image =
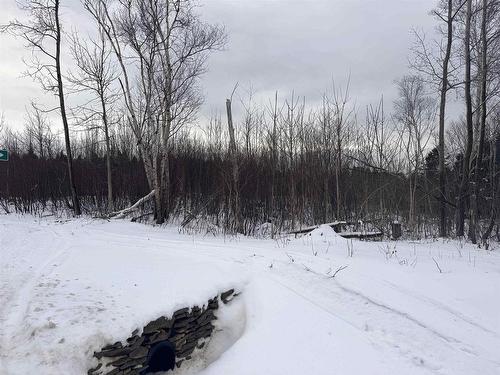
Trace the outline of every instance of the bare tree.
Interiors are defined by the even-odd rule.
[[[384,100],[382,96],[377,106],[369,105],[366,110],[366,119],[357,148],[357,160],[361,161],[363,165],[371,167],[377,174],[377,187],[376,191],[378,196],[379,214],[384,215],[386,205],[385,198],[385,193],[388,188],[388,183],[384,177],[385,174],[403,171],[400,164],[399,149],[400,137],[397,137],[397,130],[392,121],[386,121],[384,109]]]
[[[408,222],[410,227],[415,233],[415,228],[417,212],[416,196],[418,183],[418,178],[423,168],[424,160],[424,154],[431,136],[431,131],[434,121],[436,111],[434,101],[425,91],[424,83],[422,78],[418,76],[406,76],[397,82],[399,97],[394,104],[394,116],[397,122],[402,125],[400,131],[408,166],[409,198],[409,218]]]
[[[440,237],[447,237],[446,188],[445,138],[445,127],[447,96],[448,92],[456,87],[460,83],[452,78],[458,68],[452,61],[454,34],[454,25],[459,14],[465,3],[465,0],[440,0],[437,9],[433,10],[433,15],[439,20],[444,23],[444,28],[440,28],[441,34],[444,35],[444,42],[437,42],[438,50],[437,52],[430,50],[422,35],[415,33],[416,39],[416,44],[413,49],[414,61],[411,62],[411,67],[420,73],[429,78],[430,82],[436,84],[440,92],[439,115],[439,139],[438,143],[439,165],[439,204],[440,218],[439,231]]]
[[[27,109],[26,120],[25,133],[27,137],[26,142],[30,148],[34,149],[35,147],[39,157],[42,158],[53,156],[51,154],[51,148],[52,136],[50,129],[50,124],[45,113],[40,110],[33,102],[30,108]]]
[[[330,103],[330,99],[327,94],[324,94],[322,100],[322,104],[318,118],[318,124],[319,140],[318,144],[319,148],[318,153],[323,156],[320,158],[323,169],[323,216],[322,220],[325,224],[330,220],[332,208],[330,193],[330,183],[331,171],[333,164],[333,152],[334,147],[333,140],[333,118],[332,109]]]
[[[287,204],[291,219],[291,228],[295,227],[298,212],[297,185],[296,171],[298,150],[299,132],[304,117],[305,103],[300,101],[292,91],[291,99],[285,101],[284,110],[279,114],[281,115],[279,120],[281,136],[280,139],[280,150],[282,154],[284,169],[287,173],[289,179],[288,186],[290,197],[288,204]]]
[[[85,6],[103,30],[114,52],[121,70],[120,81],[130,122],[139,147],[150,186],[155,192],[155,213],[157,223],[163,223],[168,217],[170,209],[170,188],[169,150],[171,137],[194,118],[202,100],[198,85],[198,78],[205,72],[207,59],[210,51],[221,49],[225,42],[225,33],[222,27],[201,22],[195,10],[195,1],[168,0],[163,2],[146,0],[131,2],[100,0],[85,0]],[[133,84],[133,77],[137,77],[135,88]],[[127,56],[127,50],[131,55]]]
[[[335,170],[336,192],[336,215],[337,221],[341,219],[342,194],[341,189],[342,167],[343,149],[348,142],[349,128],[354,126],[354,107],[350,105],[349,88],[350,90],[350,76],[344,90],[337,89],[333,83],[333,97],[331,103],[333,110],[334,133],[335,151]]]
[[[464,90],[466,109],[465,118],[466,116],[466,129],[467,133],[466,146],[464,153],[462,168],[462,174],[458,197],[458,207],[456,227],[456,232],[457,236],[462,237],[464,233],[465,212],[467,195],[469,190],[470,172],[470,166],[473,141],[473,113],[471,89],[472,80],[471,75],[471,32],[472,10],[472,0],[467,0],[466,5],[465,21],[464,40],[465,77],[465,85]]]
[[[472,177],[471,197],[470,206],[469,237],[473,243],[477,243],[477,236],[479,216],[480,179],[482,175],[483,162],[485,150],[485,139],[487,128],[488,108],[495,108],[494,104],[490,105],[489,103],[498,93],[498,72],[495,72],[495,62],[499,59],[498,50],[498,45],[500,37],[498,19],[500,4],[497,0],[482,0],[480,9],[481,13],[479,40],[476,46],[478,58],[476,63],[478,72],[478,89],[479,93],[477,113],[479,118],[478,125],[478,133],[475,154],[476,154]],[[494,180],[494,175],[489,179]]]
[[[68,120],[66,110],[65,97],[62,70],[61,54],[62,32],[60,17],[60,0],[26,0],[20,4],[20,8],[29,15],[28,21],[13,20],[7,25],[1,27],[0,31],[9,32],[25,40],[28,48],[32,51],[31,61],[27,61],[28,68],[27,75],[38,81],[44,90],[55,94],[59,100],[58,108],[61,115],[63,125],[70,190],[72,199],[72,208],[76,216],[81,214],[80,204],[76,189],[74,180],[73,161]]]
[[[274,96],[274,100],[268,104],[267,111],[271,119],[272,126],[267,133],[267,137],[268,143],[267,148],[270,153],[270,159],[272,167],[271,170],[271,184],[270,209],[269,207],[270,216],[274,217],[276,209],[276,193],[278,162],[279,149],[278,148],[278,123],[280,115],[280,109],[278,109],[278,92],[276,91]],[[275,228],[273,225],[271,236],[274,238],[275,234]]]
[[[113,85],[116,79],[116,70],[114,65],[111,61],[111,52],[102,28],[99,28],[99,37],[97,41],[91,40],[87,42],[75,34],[73,40],[71,51],[77,66],[77,71],[70,76],[70,81],[77,87],[77,92],[86,91],[90,92],[94,97],[84,105],[79,108],[82,115],[82,123],[93,126],[96,121],[103,124],[97,125],[103,130],[106,152],[107,187],[108,197],[108,207],[111,212],[114,208],[113,199],[113,191],[111,157],[110,132],[110,118],[111,106],[117,100]]]
[[[242,231],[241,214],[240,193],[239,188],[239,175],[238,158],[237,147],[235,137],[235,131],[233,121],[231,104],[232,104],[232,94],[230,99],[226,99],[226,107],[229,136],[229,157],[231,164],[231,176],[230,201],[231,214],[230,217],[235,230]]]

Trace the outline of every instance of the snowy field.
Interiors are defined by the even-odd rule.
[[[135,329],[162,314],[170,314],[177,308],[204,302],[219,292],[235,286],[241,293],[235,311],[221,311],[219,331],[193,366],[177,369],[176,374],[228,375],[403,374],[500,375],[500,250],[486,251],[454,241],[404,242],[370,242],[348,241],[338,237],[329,227],[319,228],[306,237],[271,240],[184,234],[174,227],[156,227],[122,221],[110,222],[86,219],[59,221],[53,218],[38,219],[28,216],[1,215],[0,223],[0,374],[84,374],[93,363],[92,353],[106,343],[124,339]]]

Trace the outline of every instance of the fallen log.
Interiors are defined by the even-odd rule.
[[[107,218],[118,219],[123,219],[129,214],[137,210],[138,209],[145,203],[154,197],[155,191],[156,190],[152,190],[150,193],[145,196],[141,198],[135,203],[131,206],[121,210],[109,214]]]
[[[296,238],[297,234],[303,234],[311,232],[311,231],[320,227],[320,225],[316,225],[308,227],[302,228],[301,229],[289,232],[289,234],[294,234]],[[332,227],[337,233],[337,229],[342,227],[344,225],[349,225],[349,223],[345,221],[336,221],[334,222],[323,224]]]
[[[361,239],[369,239],[382,238],[383,236],[383,232],[379,231],[374,231],[376,232],[343,232],[337,233],[344,238],[348,239],[352,238]]]
[[[349,239],[353,238],[360,239],[377,239],[383,237],[383,231],[369,231],[351,232],[341,231],[342,226],[351,224],[350,222],[340,221],[339,222],[335,222],[324,224],[333,228],[337,233],[339,235],[344,238]],[[317,226],[312,226],[289,232],[289,234],[293,234],[296,237],[301,234],[305,234],[310,232],[320,227],[319,225],[315,225]]]

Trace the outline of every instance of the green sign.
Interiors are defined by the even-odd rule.
[[[9,159],[9,154],[7,150],[0,150],[0,161],[8,161]]]

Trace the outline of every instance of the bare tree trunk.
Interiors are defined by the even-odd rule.
[[[409,185],[409,213],[408,224],[412,232],[414,236],[415,234],[415,206],[414,183],[415,185],[414,176],[410,175],[408,179]]]
[[[472,107],[471,84],[471,45],[470,47],[471,36],[472,0],[467,0],[466,9],[466,19],[464,43],[465,65],[465,89],[466,111],[466,121],[467,135],[466,148],[464,153],[462,171],[462,176],[458,198],[458,208],[456,228],[457,234],[460,237],[464,235],[464,229],[465,217],[467,194],[469,190],[470,158],[471,158],[473,138],[473,114]]]
[[[157,185],[158,183],[159,192],[157,195],[157,216],[156,220],[157,224],[163,223],[168,219],[170,211],[170,171],[169,160],[168,141],[164,141],[163,149],[160,155],[160,172]]]
[[[439,117],[439,143],[438,147],[439,161],[439,194],[440,198],[439,205],[439,213],[440,217],[439,222],[439,233],[440,237],[447,237],[446,208],[446,176],[445,153],[445,126],[446,104],[446,98],[449,87],[448,76],[449,63],[451,54],[451,50],[453,38],[453,0],[448,0],[447,19],[447,39],[446,50],[443,62],[442,80],[440,94]]]
[[[490,145],[490,169],[491,191],[491,199],[490,220],[488,226],[483,234],[481,239],[484,247],[488,249],[488,242],[494,227],[497,215],[498,208],[497,199],[498,194],[497,191],[499,183],[500,171],[497,171],[496,164],[497,152],[500,151],[500,134],[496,140],[494,136]],[[496,142],[498,146],[495,145]]]
[[[67,118],[61,69],[61,33],[59,17],[59,0],[55,0],[55,11],[56,41],[56,51],[55,60],[59,102],[64,131],[64,136],[66,149],[69,180],[70,189],[74,214],[78,216],[81,215],[81,208],[75,185],[74,179],[73,160],[70,140],[69,131],[69,126]]]
[[[482,14],[481,35],[482,43],[481,64],[480,68],[481,74],[480,118],[479,141],[474,172],[471,201],[471,209],[469,229],[469,237],[473,243],[477,242],[476,236],[477,228],[477,222],[479,218],[478,211],[478,204],[480,172],[483,158],[487,112],[487,77],[488,73],[487,60],[488,47],[487,32],[487,18],[488,0],[482,0]]]
[[[239,185],[239,177],[236,142],[235,139],[235,134],[232,117],[231,99],[226,99],[226,107],[228,124],[229,134],[229,155],[231,163],[232,169],[232,177],[231,200],[231,205],[232,217],[236,231],[241,231],[241,210],[240,206]]]
[[[170,176],[169,153],[169,143],[171,123],[171,117],[170,110],[171,106],[167,104],[164,114],[162,117],[161,130],[160,150],[158,154],[157,167],[159,172],[156,176],[156,192],[155,196],[156,208],[156,220],[157,224],[162,224],[168,219],[170,211]],[[170,103],[170,98],[166,100]],[[168,93],[167,96],[171,96]]]
[[[325,169],[325,170],[323,178],[323,223],[327,223],[330,217],[329,212],[329,203],[330,199],[329,194],[329,178],[328,169]]]
[[[341,124],[337,124],[337,133],[336,138],[337,136],[336,169],[335,173],[336,175],[336,216],[337,220],[340,220],[341,200],[340,182],[341,174],[341,154],[342,150],[341,145],[342,147],[341,132]]]
[[[106,160],[107,182],[108,208],[111,212],[114,208],[113,191],[112,177],[111,156],[111,151],[109,133],[109,128],[108,117],[104,97],[101,96],[102,118],[103,122],[105,139],[106,155]]]
[[[271,215],[275,215],[275,209],[276,181],[276,171],[278,163],[277,150],[277,138],[278,104],[278,92],[276,92],[272,117],[273,119],[272,139],[271,141],[272,147],[271,156],[272,160],[271,171],[272,174],[271,179],[271,194],[270,211]],[[274,238],[275,236],[275,223],[272,223],[272,230],[271,237]]]

